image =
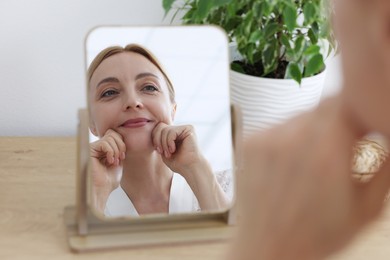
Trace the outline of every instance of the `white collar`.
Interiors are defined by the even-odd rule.
[[[169,213],[186,213],[193,212],[198,210],[198,203],[195,196],[190,187],[184,178],[180,174],[174,173],[172,179],[169,200]],[[107,201],[105,211],[105,215],[114,217],[125,216],[139,216],[139,215],[133,204],[121,186],[118,187],[118,188],[111,192]]]

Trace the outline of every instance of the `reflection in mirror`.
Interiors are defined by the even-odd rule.
[[[100,27],[91,32],[86,41],[87,77],[87,92],[90,117],[90,150],[91,198],[96,210],[106,216],[116,217],[123,216],[138,216],[148,214],[165,214],[224,211],[229,208],[233,198],[233,161],[230,106],[228,80],[228,54],[226,37],[222,31],[214,27]]]

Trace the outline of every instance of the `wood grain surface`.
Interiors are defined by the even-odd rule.
[[[169,247],[140,248],[115,251],[108,251],[80,254],[72,253],[68,248],[63,220],[63,211],[65,206],[75,204],[76,138],[60,138],[0,137],[0,259],[120,259],[220,259],[225,251],[226,245],[222,243],[214,243],[190,245],[181,245]]]
[[[203,259],[225,259],[227,243],[211,243],[187,245],[166,246],[109,251],[80,254],[72,253],[68,248],[63,220],[63,210],[65,206],[74,204],[75,196],[76,143],[75,138],[35,137],[0,137],[0,259],[143,259]],[[357,260],[364,259],[390,259],[390,208],[387,207],[384,216],[359,236],[354,243],[343,252],[333,258],[338,260],[351,259]]]

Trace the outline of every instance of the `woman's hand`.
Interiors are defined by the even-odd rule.
[[[123,141],[122,136],[113,130],[109,129],[102,138],[90,144],[91,164],[92,179],[93,185],[95,205],[100,212],[104,212],[105,205],[109,195],[119,184],[122,172],[122,165],[121,163],[125,158],[126,147]]]
[[[376,131],[390,137],[390,124],[388,124],[388,117],[386,111],[390,111],[390,33],[389,29],[390,19],[390,1],[374,0],[368,1],[344,0],[342,1],[335,1],[335,29],[340,46],[343,69],[343,75],[344,87],[342,92],[343,104],[350,110],[351,116],[355,121],[355,123],[365,131]]]
[[[152,133],[152,141],[154,146],[157,151],[161,155],[164,162],[172,171],[183,174],[186,172],[203,163],[203,157],[198,148],[195,132],[193,126],[189,125],[177,126],[170,125],[160,122],[155,127]]]
[[[173,171],[180,174],[184,177],[194,193],[202,210],[219,210],[224,209],[229,205],[229,201],[217,181],[208,162],[203,156],[199,150],[196,139],[194,129],[191,125],[177,126],[171,126],[161,122],[153,129],[152,138],[153,144],[158,153],[160,153],[165,164]]]
[[[359,183],[351,177],[352,147],[360,136],[359,130],[348,124],[349,120],[340,105],[340,98],[334,98],[321,104],[318,110],[305,114],[271,130],[254,135],[246,144],[244,150],[246,163],[243,172],[238,178],[240,217],[239,234],[235,241],[232,259],[321,259],[338,250],[351,240],[358,231],[380,214],[383,202],[390,185],[390,166],[388,161],[370,183]]]

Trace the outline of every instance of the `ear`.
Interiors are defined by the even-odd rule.
[[[175,117],[176,112],[177,104],[176,103],[172,105],[171,118],[173,122]]]

